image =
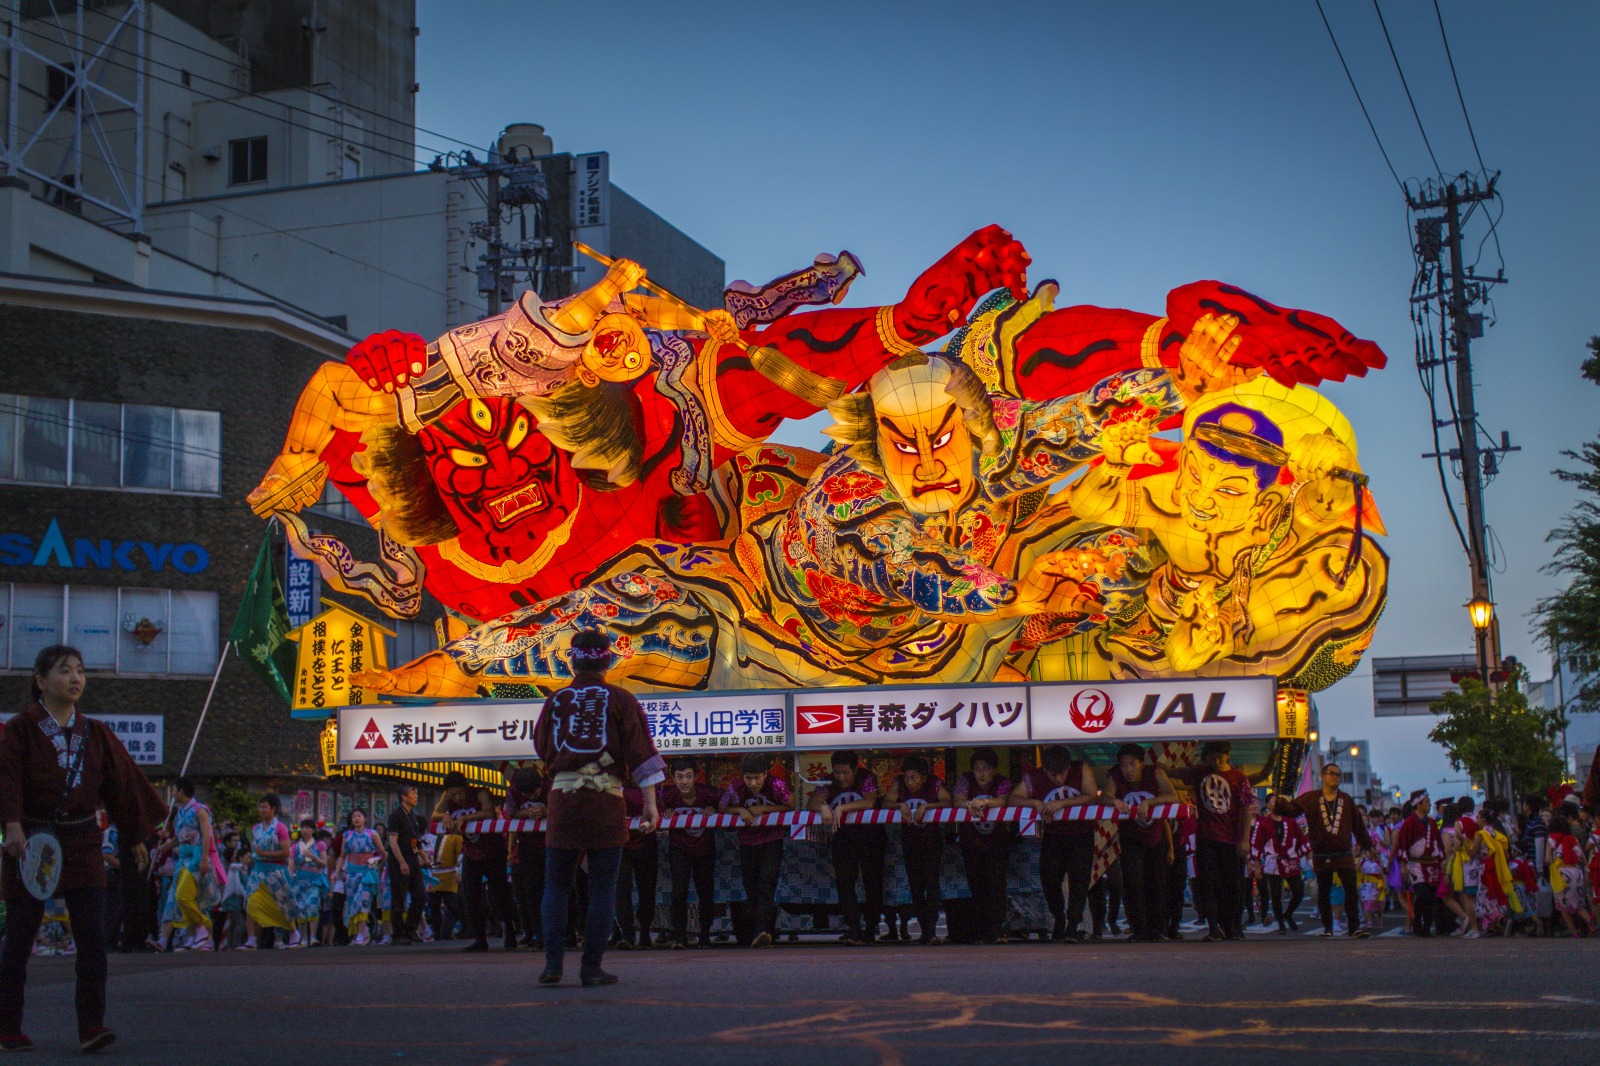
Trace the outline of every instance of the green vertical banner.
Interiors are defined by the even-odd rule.
[[[285,638],[290,627],[283,594],[272,565],[270,525],[261,547],[229,637],[236,646],[242,660],[288,705],[291,701],[289,679],[294,676],[296,648]]]

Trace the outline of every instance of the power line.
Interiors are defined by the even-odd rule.
[[[1361,111],[1367,123],[1386,165],[1397,185],[1405,192],[1404,182],[1400,179],[1384,146],[1358,89],[1323,8],[1321,0],[1314,0],[1318,11]]]
[[[1457,74],[1451,50],[1443,21],[1442,14],[1438,0],[1433,3],[1448,63],[1463,116],[1475,154],[1482,170],[1487,172],[1487,168],[1477,144],[1473,128]]]
[[[315,127],[265,111],[246,106],[242,101],[249,99],[260,100],[265,106],[303,114],[311,118],[333,123],[337,120],[287,102],[271,101],[256,92],[225,97],[201,91],[179,80],[161,77],[147,70],[143,75],[155,82],[185,90],[206,101],[220,103],[237,108],[242,112],[284,123],[288,126],[324,137],[332,135],[329,129]],[[408,139],[371,129],[363,131],[386,141],[403,143],[414,152],[419,149],[436,154],[446,154],[429,145],[416,143],[415,138]],[[136,57],[139,53],[85,34],[84,42]],[[101,64],[140,75],[137,67],[102,54],[97,61]],[[191,81],[198,80],[229,89],[234,88],[227,83],[189,72]],[[147,58],[149,64],[186,73],[182,68]],[[25,28],[23,32],[31,33],[50,40],[37,30]],[[387,155],[399,154],[385,149]]]
[[[1443,181],[1443,173],[1433,150],[1405,76],[1381,11],[1379,0],[1373,0],[1373,5],[1406,96],[1425,146],[1439,176]]]
[[[283,88],[303,90],[314,96],[386,121],[397,121],[375,110],[344,102],[308,87],[299,85],[262,73],[251,71],[252,75]],[[162,34],[147,28],[145,32],[154,37],[199,55],[214,58],[211,54],[202,48]],[[482,148],[483,146],[462,140],[447,134],[418,126],[412,121],[412,129],[467,148]]]
[[[305,86],[298,85],[266,74],[250,71],[251,75],[283,88],[303,90],[309,94],[346,108],[366,114],[385,121],[397,121],[373,109],[345,102]],[[195,45],[160,33],[145,26],[142,31],[154,38],[161,40],[208,59],[216,59],[214,53]],[[465,141],[447,134],[417,126],[413,121],[411,129],[468,148],[481,148],[482,146]],[[418,146],[430,151],[435,150],[426,146]],[[191,71],[191,77],[201,77],[194,75]],[[260,95],[255,92],[248,95]],[[213,82],[220,85],[227,83]],[[39,32],[34,29],[28,32]]]
[[[385,269],[367,261],[339,251],[223,205],[219,198],[194,201],[261,227],[263,231],[273,233],[299,242],[401,282],[448,299],[454,298],[448,293]],[[109,168],[114,166],[96,151],[88,150],[89,156]],[[243,282],[238,283],[276,299],[283,299],[280,295],[272,294]],[[87,150],[89,145],[85,144],[79,150]],[[210,273],[221,273],[218,271],[206,271]],[[314,317],[320,317],[308,311]]]

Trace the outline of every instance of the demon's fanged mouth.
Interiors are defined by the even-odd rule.
[[[517,488],[498,498],[488,501],[487,507],[495,523],[502,526],[525,514],[543,509],[549,505],[543,488],[536,480]]]

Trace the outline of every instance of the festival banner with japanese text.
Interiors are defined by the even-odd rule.
[[[697,752],[715,754],[767,749],[782,749],[787,746],[787,700],[782,692],[752,692],[747,694],[665,697],[645,696],[641,700],[655,745],[662,754]]]
[[[982,744],[999,745],[1029,741],[1028,692],[1022,685],[974,685],[943,688],[900,686],[877,688],[857,687],[793,693],[794,748],[804,750],[856,747],[889,748]]]
[[[351,681],[352,676],[370,670],[382,670],[387,662],[384,635],[394,636],[393,632],[346,608],[324,600],[328,609],[288,633],[288,639],[297,641],[299,645],[293,682],[293,710],[317,713],[348,705],[371,705],[376,703],[376,697]]]
[[[338,710],[338,762],[372,764],[407,762],[516,760],[534,757],[534,725],[543,706],[542,701],[474,701],[454,703],[418,705],[341,706]]]
[[[164,714],[135,715],[111,714],[92,716],[107,726],[124,746],[137,765],[161,765],[164,761]]]

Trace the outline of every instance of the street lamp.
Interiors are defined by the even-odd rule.
[[[1494,621],[1494,604],[1484,596],[1477,596],[1466,604],[1473,627],[1481,633],[1487,630]]]
[[[1496,665],[1492,662],[1491,645],[1495,623],[1493,602],[1484,595],[1480,594],[1474,596],[1466,605],[1474,630],[1478,671],[1481,682],[1494,691],[1491,674]]]

